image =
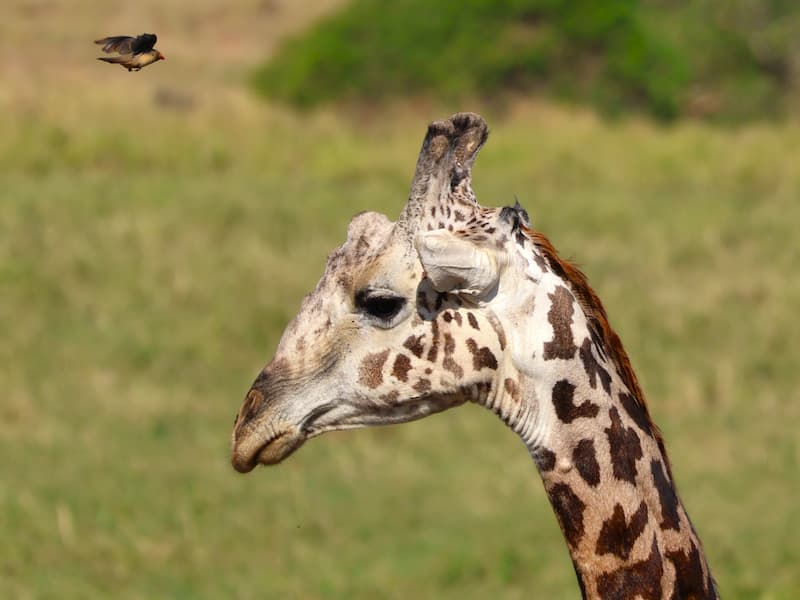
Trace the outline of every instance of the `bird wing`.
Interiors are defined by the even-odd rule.
[[[157,40],[157,35],[150,33],[143,33],[135,38],[132,43],[131,48],[132,52],[135,54],[146,52],[152,50]]]
[[[102,50],[107,53],[115,52],[121,54],[133,54],[133,45],[138,38],[134,38],[130,36],[112,36],[96,40],[94,43],[102,45]]]

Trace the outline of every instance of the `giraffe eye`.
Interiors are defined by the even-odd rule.
[[[360,290],[356,295],[355,304],[359,311],[383,322],[389,322],[400,312],[405,305],[406,301],[404,297],[393,295],[385,291]]]

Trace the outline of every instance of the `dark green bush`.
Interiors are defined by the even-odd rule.
[[[610,114],[637,109],[668,120],[700,105],[693,100],[698,91],[716,97],[701,112],[720,112],[738,117],[776,112],[781,91],[773,72],[785,72],[784,52],[769,42],[790,40],[780,28],[759,46],[763,59],[756,51],[755,36],[747,27],[749,13],[757,10],[760,20],[772,23],[790,9],[783,0],[774,0],[768,10],[754,1],[740,0],[738,13],[722,0],[699,2],[642,2],[631,0],[357,0],[301,36],[287,42],[272,61],[258,69],[253,80],[257,89],[268,96],[303,107],[344,99],[375,101],[420,94],[446,98],[485,96],[494,98],[509,93],[534,93],[591,104]]]

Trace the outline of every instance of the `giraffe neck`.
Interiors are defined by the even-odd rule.
[[[601,303],[579,270],[559,258],[546,238],[528,228],[528,216],[520,206],[472,211],[467,220],[455,210],[470,206],[471,189],[464,187],[461,202],[446,207],[434,205],[422,220],[427,229],[459,229],[476,241],[484,234],[500,236],[496,242],[511,248],[513,267],[503,289],[511,289],[508,300],[498,299],[492,309],[502,348],[507,337],[513,365],[499,373],[491,393],[476,396],[479,402],[494,411],[524,441],[536,463],[567,544],[585,598],[701,599],[718,597],[700,541],[677,494],[660,432],[651,421],[635,376],[619,339],[609,326]],[[482,223],[488,213],[512,228],[509,236]]]
[[[554,428],[547,443],[530,448],[568,547],[585,598],[641,597],[645,599],[678,598],[714,598],[713,585],[700,542],[677,494],[658,444],[650,432],[641,428],[620,402],[609,402],[601,395],[580,395],[566,385],[556,383],[552,400],[560,418],[571,419],[567,426]]]
[[[491,406],[524,441],[536,463],[566,541],[585,598],[595,598],[705,598],[717,597],[702,545],[677,494],[660,434],[650,418],[629,365],[619,365],[621,349],[614,349],[577,299],[574,286],[551,274],[540,272],[528,328],[519,326],[508,335],[527,340],[526,350],[513,359],[520,376],[513,384],[517,406],[512,410],[514,400],[508,392]],[[513,348],[523,341],[519,339],[510,343]],[[508,415],[525,416],[521,421]]]

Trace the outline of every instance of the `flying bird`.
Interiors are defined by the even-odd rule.
[[[107,53],[117,53],[119,56],[107,57],[98,57],[98,60],[113,64],[119,64],[126,68],[129,72],[133,70],[139,71],[144,67],[160,60],[165,60],[165,56],[154,48],[157,38],[156,34],[144,33],[136,37],[126,36],[114,36],[98,39],[94,43],[102,45],[102,50]]]

